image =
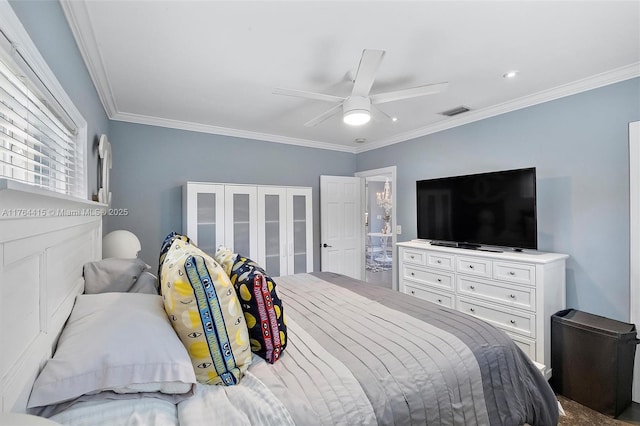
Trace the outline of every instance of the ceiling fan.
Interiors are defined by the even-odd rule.
[[[438,93],[444,91],[449,86],[447,82],[426,85],[384,93],[370,94],[378,68],[385,54],[383,50],[364,49],[356,74],[352,91],[348,97],[342,97],[293,89],[277,88],[273,90],[273,94],[299,97],[333,103],[337,104],[330,109],[305,123],[305,127],[312,127],[337,114],[342,110],[344,122],[351,125],[361,125],[370,121],[372,109],[391,119],[389,115],[375,106],[379,104]]]

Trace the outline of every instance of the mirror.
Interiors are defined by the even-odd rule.
[[[111,145],[106,135],[102,134],[99,140],[98,150],[100,173],[100,179],[98,193],[98,202],[106,204],[110,204],[111,200],[111,194],[109,185],[110,171],[112,167],[112,156]]]

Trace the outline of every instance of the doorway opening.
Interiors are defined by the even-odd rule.
[[[362,274],[363,280],[373,285],[384,287],[397,290],[396,275],[396,252],[395,248],[396,238],[396,216],[395,212],[396,200],[396,166],[372,170],[355,173],[362,178],[363,218],[362,222],[363,248],[363,270]]]

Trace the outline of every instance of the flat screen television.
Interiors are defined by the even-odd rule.
[[[470,248],[479,248],[487,246],[509,247],[517,250],[526,249],[537,249],[536,184],[536,169],[526,168],[416,181],[417,207],[417,237],[438,244]]]

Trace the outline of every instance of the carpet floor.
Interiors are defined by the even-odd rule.
[[[560,416],[558,426],[627,426],[630,424],[607,416],[582,405],[563,396],[558,395],[558,399],[564,409],[566,416]]]

